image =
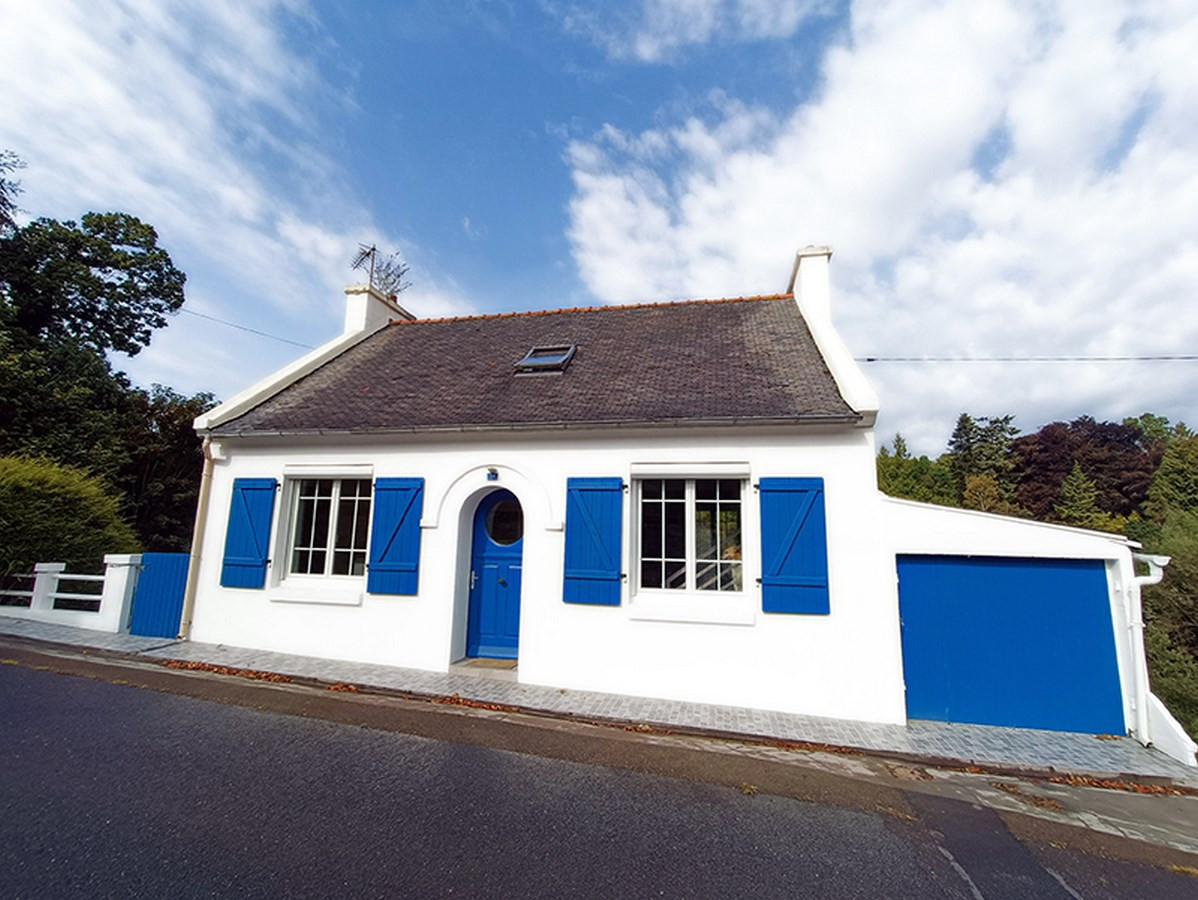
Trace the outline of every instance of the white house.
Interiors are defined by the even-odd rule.
[[[1130,734],[1193,761],[1193,746],[1148,690],[1132,546],[1120,537],[892,500],[878,493],[875,474],[876,397],[833,328],[829,309],[828,247],[800,250],[787,293],[772,296],[420,320],[369,287],[349,288],[345,334],[196,420],[207,456],[183,627],[195,640],[440,671],[475,656],[513,659],[522,682],[887,723],[924,718]]]

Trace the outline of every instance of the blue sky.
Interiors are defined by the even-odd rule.
[[[648,0],[590,5],[567,0],[386,3],[48,0],[0,5],[0,145],[26,158],[21,205],[32,213],[70,219],[89,209],[122,209],[150,221],[189,279],[187,309],[139,357],[113,359],[136,380],[228,396],[291,359],[301,348],[213,322],[210,315],[302,344],[317,345],[339,331],[350,260],[362,241],[401,252],[413,268],[404,303],[419,316],[775,292],[784,289],[795,248],[813,242],[833,245],[833,313],[851,349],[860,356],[1132,356],[1193,354],[1198,345],[1198,66],[1198,14],[1189,0],[934,3],[921,0],[827,3],[810,0]],[[1195,423],[1196,362],[1018,363],[872,363],[866,368],[882,400],[881,436],[901,430],[919,451],[939,453],[958,412],[1013,414],[1024,429],[1086,413],[1112,419],[1150,410]]]

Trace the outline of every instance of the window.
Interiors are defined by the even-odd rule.
[[[320,575],[362,576],[366,571],[367,543],[371,506],[372,487],[370,479],[299,479],[295,484],[294,525],[291,544],[289,574]]]
[[[517,374],[529,374],[539,372],[564,371],[575,354],[577,345],[541,346],[534,347],[520,360],[514,366]]]
[[[741,506],[742,481],[738,479],[650,479],[638,481],[639,489],[640,588],[671,591],[739,592],[743,590],[743,548]]]

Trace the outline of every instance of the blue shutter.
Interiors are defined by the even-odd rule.
[[[422,511],[424,478],[379,478],[374,483],[373,513],[367,583],[367,592],[375,594],[414,595],[418,593],[418,573],[420,549],[420,522]]]
[[[619,606],[621,598],[621,537],[623,484],[621,478],[570,478],[567,483],[563,601],[574,603]]]
[[[830,613],[823,478],[762,478],[759,484],[762,544],[762,607],[764,612],[826,614]]]
[[[269,478],[239,478],[234,480],[220,585],[228,587],[262,589],[265,583],[269,541],[277,480]]]

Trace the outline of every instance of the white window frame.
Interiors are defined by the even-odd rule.
[[[334,497],[334,505],[339,494],[341,482],[347,480],[367,480],[371,482],[371,508],[368,520],[365,548],[368,562],[372,534],[375,497],[373,465],[319,465],[293,464],[284,467],[280,500],[276,524],[271,584],[269,599],[273,602],[342,605],[362,605],[365,594],[366,575],[331,575],[333,547],[327,550],[326,569],[330,574],[291,573],[291,562],[301,480],[326,479],[337,482]],[[330,520],[330,529],[335,531],[335,522]]]
[[[284,578],[352,579],[361,580],[365,578],[368,559],[371,521],[374,499],[373,479],[365,478],[320,476],[297,478],[291,484]],[[297,547],[296,525],[300,515],[300,505],[303,501],[301,486],[306,481],[327,481],[332,483],[331,493],[327,498],[329,509],[325,547],[321,549]],[[338,548],[336,543],[341,507],[343,485],[348,481],[366,481],[370,487],[366,517],[366,532],[362,547]],[[322,572],[298,572],[293,570],[295,552],[322,552],[325,556]],[[345,552],[362,555],[362,573],[334,573],[333,569],[337,552]],[[363,498],[355,497],[355,514]]]
[[[627,559],[630,587],[629,618],[639,620],[688,622],[735,625],[751,625],[755,623],[759,592],[754,590],[759,550],[756,496],[747,464],[687,464],[634,464],[631,468],[629,482],[629,539]],[[694,541],[695,517],[695,481],[702,479],[732,479],[740,482],[742,574],[741,591],[698,590],[694,587],[696,564]],[[687,589],[641,587],[641,521],[642,483],[648,479],[686,480],[687,513],[686,522]]]

